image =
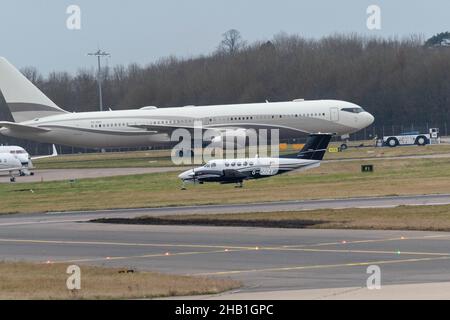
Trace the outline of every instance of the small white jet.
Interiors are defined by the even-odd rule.
[[[35,168],[31,160],[35,160],[47,158],[54,157],[58,155],[55,145],[53,145],[53,151],[51,155],[31,157],[27,151],[23,148],[18,146],[0,146],[0,173],[6,172],[9,173],[11,183],[16,181],[15,173],[18,173],[19,176],[27,176],[35,174],[29,170]]]
[[[222,184],[235,183],[242,187],[244,180],[265,178],[284,173],[294,171],[300,171],[318,167],[326,151],[333,134],[310,134],[304,146],[298,154],[285,156],[278,158],[267,157],[261,158],[257,157],[253,158],[237,159],[221,159],[208,161],[204,166],[188,170],[180,174],[179,177],[183,182],[182,189],[185,190],[185,183],[197,183],[202,184],[205,182],[218,182]]]

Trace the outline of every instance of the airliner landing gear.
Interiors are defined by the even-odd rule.
[[[341,144],[340,149],[340,151],[344,151],[348,149],[348,145],[350,136],[348,135],[345,135],[341,136],[341,139],[344,140]]]
[[[14,182],[12,183],[16,182],[16,178],[12,176],[11,178],[10,176],[10,182]]]
[[[185,185],[185,181],[182,182],[181,190],[187,190],[187,189]]]

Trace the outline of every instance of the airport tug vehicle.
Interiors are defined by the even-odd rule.
[[[428,134],[422,134],[418,132],[411,132],[398,135],[394,136],[384,136],[382,140],[382,146],[395,147],[400,146],[411,145],[415,145],[422,146],[430,144],[440,144],[439,132],[439,128],[430,128]]]

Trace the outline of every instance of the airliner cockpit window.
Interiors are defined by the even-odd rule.
[[[356,108],[342,108],[341,111],[349,112],[354,113],[359,113],[364,112],[364,109],[359,107],[354,107]]]

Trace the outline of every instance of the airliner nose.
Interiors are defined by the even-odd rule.
[[[361,129],[365,128],[371,125],[374,121],[374,116],[366,111],[359,113],[359,115],[358,128]]]
[[[365,118],[365,122],[368,124],[365,126],[370,126],[374,121],[375,119],[373,115],[367,112],[366,111],[364,116]]]

